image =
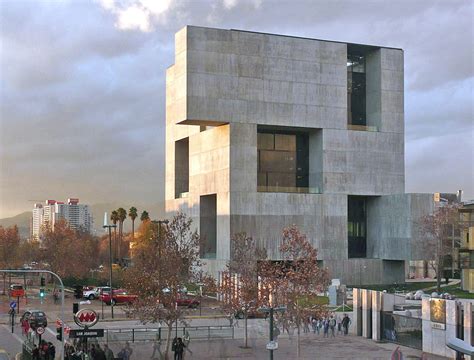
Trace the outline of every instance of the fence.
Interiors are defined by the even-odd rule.
[[[139,328],[117,329],[105,329],[102,341],[107,343],[112,342],[129,342],[152,341],[159,339],[166,339],[168,336],[168,328],[160,327],[162,328]],[[183,327],[173,328],[171,332],[171,337],[182,336],[187,332],[192,340],[230,339],[234,339],[234,328],[231,326],[191,326],[187,327]]]
[[[394,314],[391,312],[383,312],[381,324],[382,330],[382,339],[406,346],[422,350],[422,321],[421,319],[398,314]]]

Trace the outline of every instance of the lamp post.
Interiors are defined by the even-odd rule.
[[[269,351],[270,357],[269,355],[270,360],[273,360],[273,353],[274,349],[272,348],[268,348],[268,345],[272,344],[273,346],[274,344],[274,312],[283,312],[287,310],[286,306],[272,307],[274,306],[270,307],[263,307],[259,309],[259,311],[267,313],[269,313],[269,319],[270,317],[269,326],[270,326],[269,333],[269,338],[270,342],[266,345]]]
[[[113,297],[112,276],[112,234],[111,230],[112,228],[116,228],[116,224],[108,224],[108,219],[107,212],[105,212],[104,215],[104,222],[103,229],[107,228],[108,229],[109,237],[109,280],[110,292],[111,310],[111,314],[112,320],[114,317],[114,312],[113,308],[114,306],[113,301]]]

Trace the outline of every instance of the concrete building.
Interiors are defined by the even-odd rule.
[[[46,200],[45,205],[38,203],[35,204],[32,212],[32,231],[31,229],[32,238],[36,240],[40,240],[43,227],[47,225],[51,226],[54,229],[55,224],[60,220],[66,220],[71,228],[76,229],[80,229],[87,232],[91,232],[93,225],[93,218],[88,205],[83,204],[79,204],[79,199],[69,198],[66,203],[53,200]]]
[[[461,245],[459,251],[459,260],[461,271],[461,283],[462,289],[471,292],[469,293],[474,293],[474,200],[464,202],[462,207],[459,209],[462,223],[461,232]]]
[[[404,194],[404,80],[403,51],[399,49],[233,30],[225,30],[188,26],[177,32],[175,39],[175,63],[167,69],[166,78],[166,210],[169,217],[178,210],[191,216],[204,241],[200,252],[210,273],[220,271],[232,254],[231,234],[245,231],[267,249],[270,258],[278,259],[282,228],[295,224],[305,233],[317,249],[323,265],[328,267],[333,278],[340,278],[344,284],[373,284],[405,281],[405,260],[423,258],[413,234],[413,220],[433,209],[433,194]]]

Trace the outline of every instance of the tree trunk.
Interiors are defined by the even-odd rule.
[[[300,327],[298,324],[297,329],[297,358],[301,357],[300,356]]]
[[[6,273],[4,273],[3,276],[3,295],[7,294],[6,293]]]
[[[245,313],[244,323],[245,329],[245,338],[244,347],[247,348],[248,346],[248,315],[246,310]]]
[[[437,271],[437,291],[439,295],[441,292],[441,286],[442,268],[443,270],[442,261],[442,257],[440,256],[438,256]]]
[[[135,221],[133,218],[132,223],[132,243],[134,240],[134,221]]]
[[[117,257],[117,227],[114,227],[114,231],[113,248],[113,259],[114,261]]]
[[[173,331],[173,322],[172,321],[169,325],[168,323],[168,331],[166,344],[164,358],[166,359],[164,360],[169,360],[169,354],[170,346],[171,342],[170,341]]]

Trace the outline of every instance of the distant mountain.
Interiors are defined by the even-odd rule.
[[[32,211],[27,211],[12,217],[0,219],[0,226],[5,227],[9,227],[17,225],[19,232],[21,238],[28,238],[30,234],[30,220],[32,215]]]
[[[138,211],[138,217],[135,223],[138,224],[141,213],[145,210],[149,213],[151,219],[160,219],[164,217],[164,203],[158,203],[146,205],[140,205],[138,204],[134,205],[115,203],[103,203],[99,204],[89,205],[94,219],[94,224],[93,228],[95,234],[100,235],[103,231],[102,224],[103,226],[104,213],[107,211],[110,223],[110,213],[117,208],[122,207],[127,210],[127,215],[130,207],[135,206]],[[32,215],[32,211],[27,211],[12,217],[0,219],[0,226],[7,227],[18,225],[20,236],[25,239],[29,237],[30,233],[30,223]],[[132,226],[130,218],[128,216],[124,223],[124,231],[126,232],[131,231],[131,226]]]

